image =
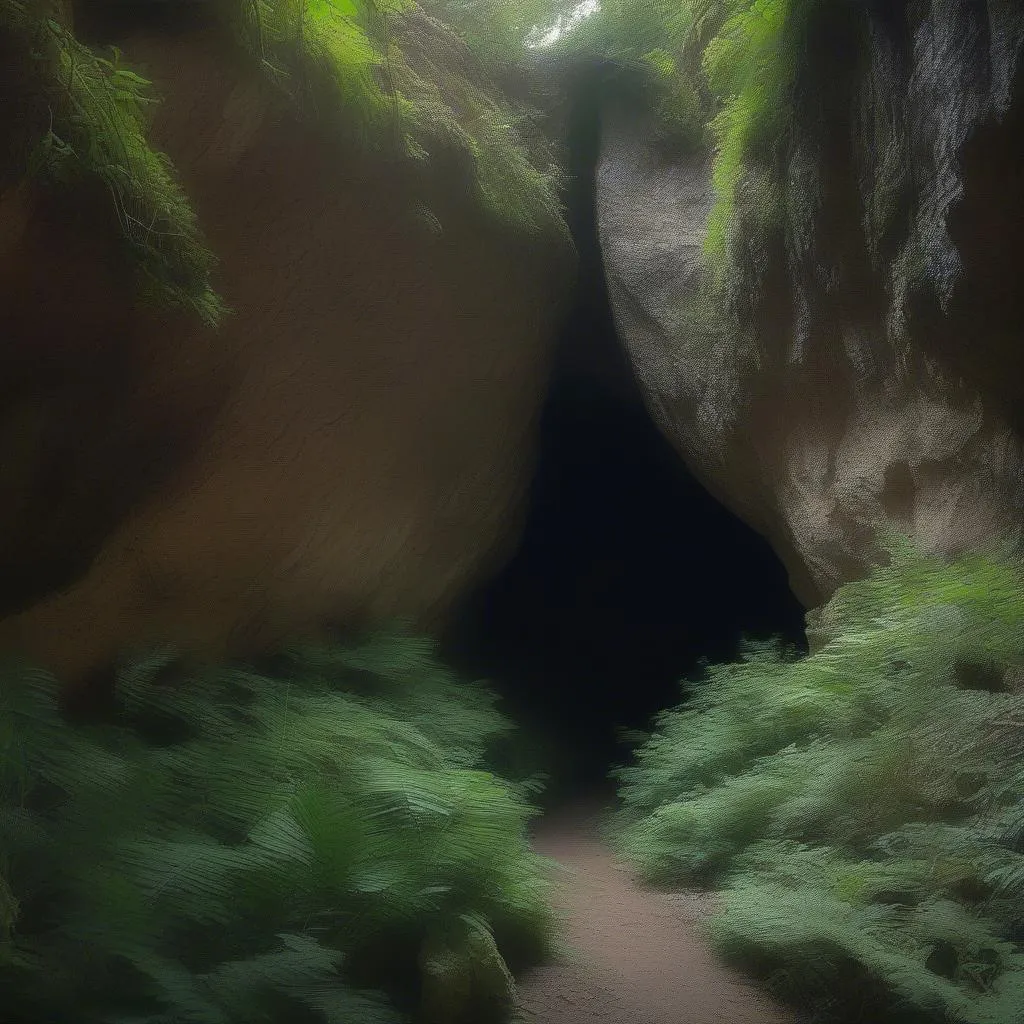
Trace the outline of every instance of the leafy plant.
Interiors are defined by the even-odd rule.
[[[407,1018],[420,991],[420,951],[472,920],[476,938],[447,969],[448,985],[490,971],[504,985],[506,959],[516,968],[546,954],[552,921],[540,859],[528,851],[524,826],[531,812],[518,789],[489,773],[483,760],[487,740],[509,728],[486,689],[458,682],[434,661],[431,645],[407,635],[381,635],[355,647],[303,647],[284,653],[270,665],[190,669],[166,653],[132,661],[120,672],[116,712],[110,720],[71,726],[56,711],[54,680],[36,670],[8,665],[0,689],[0,908],[8,935],[0,938],[0,975],[5,1019],[13,1022],[216,1021],[395,1021]]]
[[[784,43],[787,20],[793,17],[794,0],[755,0],[727,19],[716,36],[709,41],[701,60],[710,90],[722,105],[711,124],[718,148],[713,178],[718,201],[709,218],[706,249],[722,274],[728,257],[728,235],[736,213],[737,196],[752,153],[756,148],[777,146],[785,135],[789,113],[787,101],[797,67],[797,55],[787,52]],[[754,204],[765,219],[781,216],[781,198],[768,187],[762,187]]]
[[[721,949],[772,978],[776,988],[795,1000],[811,1000],[844,1019],[861,1012],[896,1020],[1018,1022],[1024,965],[1024,694],[1008,684],[1024,662],[1024,573],[1017,558],[1002,550],[964,556],[951,563],[918,554],[904,539],[887,541],[890,563],[865,580],[847,585],[810,621],[817,633],[814,653],[802,659],[776,645],[750,643],[738,664],[708,667],[685,708],[666,712],[634,764],[619,770],[625,807],[616,823],[619,846],[653,882],[721,885],[725,910],[712,927]]]
[[[0,4],[0,42],[20,65],[18,129],[11,142],[14,152],[3,155],[15,165],[15,175],[27,174],[52,186],[94,181],[100,183],[110,199],[121,236],[145,294],[170,305],[190,309],[212,326],[218,322],[226,310],[210,284],[215,259],[204,243],[193,212],[166,156],[152,148],[146,139],[148,107],[153,101],[148,82],[123,64],[116,49],[105,59],[78,41],[61,20],[58,2],[3,0]]]

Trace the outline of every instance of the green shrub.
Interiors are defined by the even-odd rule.
[[[813,1001],[842,1017],[864,1011],[894,1019],[1020,1024],[1024,963],[1024,692],[1008,683],[1024,664],[1024,570],[1007,551],[967,555],[951,563],[917,554],[905,540],[888,541],[891,564],[840,590],[812,620],[816,632],[814,652],[803,659],[773,644],[747,644],[741,663],[710,667],[684,709],[668,711],[632,766],[619,769],[624,807],[615,823],[619,846],[652,882],[716,884],[723,889],[724,911],[712,927],[721,949],[772,978],[775,987],[793,999]]]
[[[407,636],[382,635],[354,648],[310,646],[284,654],[270,666],[190,669],[166,655],[132,661],[120,674],[116,710],[109,721],[70,725],[56,713],[54,680],[39,671],[8,665],[0,691],[0,975],[5,1021],[18,1024],[116,1022],[395,1021],[405,1019],[421,991],[421,952],[469,929],[478,939],[461,943],[503,982],[506,959],[514,970],[547,954],[553,933],[542,860],[529,852],[524,827],[531,813],[520,791],[486,770],[484,746],[508,727],[485,689],[458,682],[435,662],[430,645]],[[483,969],[476,961],[447,968],[451,986]]]

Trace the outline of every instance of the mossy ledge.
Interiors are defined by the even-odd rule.
[[[555,150],[536,128],[533,110],[504,96],[455,29],[408,0],[217,0],[203,7],[200,20],[222,34],[292,100],[303,115],[385,160],[402,160],[430,175],[432,156],[442,152],[463,170],[468,195],[499,223],[520,234],[553,236],[561,246],[570,244],[560,201],[561,180]],[[28,181],[50,190],[99,186],[109,198],[112,220],[146,298],[194,312],[207,324],[216,325],[227,311],[213,285],[216,262],[169,158],[148,142],[148,111],[157,100],[150,82],[124,63],[116,46],[103,54],[77,37],[74,24],[103,5],[94,0],[0,0],[0,50],[5,58],[7,94],[18,96],[17,111],[0,120],[0,190]],[[129,19],[146,5],[133,0],[105,7],[107,20]]]

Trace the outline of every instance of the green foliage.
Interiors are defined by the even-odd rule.
[[[561,195],[563,183],[554,148],[537,127],[535,111],[504,96],[490,74],[501,66],[476,57],[458,38],[452,28],[421,16],[408,18],[400,28],[400,41],[391,64],[393,86],[408,105],[409,117],[405,127],[407,152],[428,158],[437,150],[460,153],[468,168],[466,183],[486,211],[497,221],[527,235],[555,235],[561,243],[571,243],[562,214]]]
[[[796,69],[796,55],[788,55],[784,47],[784,30],[794,8],[794,0],[757,0],[729,18],[705,49],[702,60],[709,87],[722,106],[711,125],[718,145],[713,181],[718,200],[710,216],[706,246],[714,265],[723,273],[728,255],[728,234],[736,213],[738,195],[752,153],[778,144],[786,130],[786,119],[790,114],[787,101]],[[764,221],[778,220],[781,216],[781,197],[762,181],[755,206]]]
[[[554,19],[569,13],[575,4],[561,0],[522,0],[514,3],[507,0],[421,0],[420,5],[433,16],[454,27],[484,62],[501,64],[506,63],[519,64],[525,53],[524,47],[538,27],[547,25]]]
[[[715,147],[713,182],[717,198],[707,226],[706,247],[712,272],[710,283],[715,294],[743,288],[739,266],[744,248],[759,248],[766,230],[783,226],[787,198],[784,176],[777,173],[778,160],[792,127],[794,82],[803,63],[803,27],[821,0],[657,0],[639,5],[625,0],[604,0],[599,10],[556,43],[554,49],[608,61],[631,79],[640,81],[653,108],[661,145],[686,152]],[[736,240],[736,235],[758,235],[753,239]]]
[[[709,143],[708,123],[714,112],[714,100],[701,73],[701,54],[737,5],[736,0],[655,0],[641,5],[624,0],[603,0],[599,10],[558,41],[553,48],[568,53],[584,54],[608,62],[629,78],[640,81],[649,96],[662,143],[671,148],[695,149]]]
[[[13,158],[19,177],[27,173],[52,184],[98,181],[110,197],[124,243],[141,278],[143,292],[158,300],[195,311],[205,322],[215,325],[225,310],[209,284],[214,258],[204,245],[194,215],[166,157],[150,147],[146,139],[146,112],[152,100],[148,82],[123,65],[115,49],[108,60],[81,44],[58,19],[57,4],[24,0],[0,0],[0,41],[23,60],[24,92],[19,98],[21,120]]]
[[[4,1019],[20,1024],[114,1022],[388,1022],[406,1019],[420,985],[420,951],[472,924],[476,938],[448,968],[447,983],[458,988],[465,975],[506,975],[503,958],[520,965],[545,954],[552,933],[541,859],[529,853],[524,826],[531,812],[518,790],[486,770],[484,746],[509,728],[486,690],[457,681],[434,660],[430,644],[407,636],[380,635],[355,648],[308,646],[284,653],[270,666],[190,670],[166,654],[135,660],[121,671],[114,720],[71,726],[55,710],[55,682],[41,671],[8,666],[0,693],[0,914],[10,937],[0,936],[0,988],[4,993]]]
[[[800,57],[793,44],[793,24],[809,6],[808,0],[690,0],[638,5],[620,1],[605,5],[589,34],[600,39],[604,53],[625,65],[647,65],[656,69],[654,94],[657,114],[665,137],[693,148],[711,143],[717,148],[713,179],[718,200],[709,218],[706,247],[718,277],[717,285],[723,285],[729,258],[729,235],[736,217],[739,191],[745,184],[755,191],[748,206],[765,224],[781,221],[783,199],[778,188],[765,177],[751,178],[752,159],[777,146],[785,135],[791,111],[790,93]]]
[[[416,164],[444,147],[461,152],[468,164],[467,185],[490,215],[519,231],[567,236],[560,201],[561,180],[551,148],[533,127],[534,112],[504,97],[482,64],[469,65],[451,28],[421,16],[413,0],[219,0],[210,10],[232,29],[241,47],[253,54],[264,73],[307,113],[355,139]],[[161,302],[191,309],[212,325],[226,312],[209,281],[215,259],[204,245],[193,212],[167,158],[147,143],[147,112],[154,100],[148,82],[122,63],[116,49],[106,58],[80,43],[62,21],[60,0],[0,0],[0,47],[26,65],[19,84],[21,113],[15,154],[4,154],[16,179],[30,172],[52,184],[98,183],[109,197],[132,263],[139,273],[144,293]],[[522,38],[513,50],[506,25],[503,45],[491,57],[511,64],[522,51]],[[430,50],[447,33],[443,54]]]
[[[472,23],[472,12],[434,3],[425,5],[426,10],[441,8],[454,24],[431,18],[412,0],[223,0],[225,13],[245,48],[256,56],[265,72],[304,110],[365,145],[415,163],[426,163],[439,149],[460,153],[467,168],[466,186],[493,217],[521,232],[565,234],[560,198],[561,181],[549,146],[535,145],[538,135],[530,130],[534,113],[502,95],[487,66],[511,64],[522,51],[522,38],[513,47],[511,27],[497,19],[491,46],[483,50],[489,61],[474,60],[454,29],[461,13]]]
[[[810,998],[833,1010],[910,1020],[1019,1024],[1024,971],[1024,694],[1006,682],[1024,666],[1024,569],[1006,552],[967,555],[950,564],[917,554],[907,542],[889,540],[890,565],[844,588],[810,621],[816,634],[814,653],[802,659],[776,645],[749,643],[740,663],[710,667],[684,709],[666,712],[634,765],[620,769],[625,807],[617,822],[620,846],[652,882],[716,883],[724,888],[724,912],[712,927],[721,949],[772,977],[777,988],[793,999]]]
[[[407,0],[234,0],[223,7],[246,47],[257,56],[267,74],[300,102],[317,102],[317,94],[309,89],[312,78],[326,94],[330,116],[365,141],[375,141],[388,121],[387,100],[374,75],[386,57],[372,37],[371,18],[382,26],[388,17],[408,6]]]

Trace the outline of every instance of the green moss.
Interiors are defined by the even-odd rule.
[[[494,219],[526,234],[554,233],[566,236],[560,201],[560,179],[550,147],[528,143],[539,136],[531,130],[533,112],[503,96],[482,59],[475,58],[452,26],[432,17],[410,0],[232,0],[223,8],[244,46],[301,108],[362,144],[414,163],[427,163],[437,151],[456,151],[468,169],[466,186]],[[515,49],[488,50],[497,64],[515,61]]]
[[[269,77],[306,113],[362,144],[412,162],[426,162],[437,149],[461,152],[468,170],[467,187],[492,217],[518,231],[569,237],[561,213],[559,175],[552,152],[533,126],[533,112],[505,98],[480,65],[466,61],[468,51],[448,26],[429,21],[410,0],[224,0],[211,8]],[[83,45],[62,22],[60,0],[40,4],[19,0],[0,0],[0,44],[24,66],[18,81],[22,114],[6,155],[9,176],[32,174],[56,187],[98,182],[109,197],[123,241],[146,295],[162,303],[191,309],[209,324],[216,324],[226,311],[209,283],[215,260],[203,241],[193,212],[168,159],[147,143],[147,112],[153,101],[148,82],[122,64],[116,49],[106,58]],[[440,52],[428,53],[421,37],[426,27],[431,40],[444,42]]]
[[[668,151],[691,152],[713,147],[716,153],[712,177],[717,200],[708,220],[706,244],[715,289],[720,292],[735,273],[732,237],[735,233],[762,234],[782,225],[786,192],[773,177],[773,157],[784,143],[792,114],[792,89],[799,62],[799,36],[804,17],[818,0],[661,0],[641,5],[621,0],[604,0],[600,10],[555,46],[568,54],[581,53],[607,61],[642,85],[654,114],[659,143]]]
[[[421,947],[420,960],[423,985],[418,1017],[425,1024],[477,1024],[482,1021],[510,1020],[515,1006],[515,982],[495,944],[487,922],[465,915],[452,925],[428,936]]]
[[[724,273],[727,265],[730,227],[736,215],[739,191],[753,153],[778,144],[785,135],[789,92],[796,67],[783,46],[784,30],[792,12],[793,0],[756,0],[749,8],[730,17],[704,50],[702,64],[710,89],[723,105],[711,124],[718,148],[712,180],[718,200],[709,218],[706,249],[719,273]],[[758,189],[754,206],[763,225],[781,221],[781,198],[769,188]]]
[[[387,97],[378,78],[378,71],[387,63],[387,45],[374,38],[375,34],[385,35],[386,20],[409,5],[401,0],[260,0],[232,0],[222,6],[223,16],[237,32],[242,45],[257,58],[266,74],[289,93],[295,102],[368,144],[380,143],[387,124],[396,115],[407,114],[398,96]]]
[[[147,82],[122,64],[116,51],[104,59],[80,43],[58,19],[58,6],[15,0],[0,0],[0,33],[4,49],[21,59],[18,123],[12,136],[13,152],[5,155],[16,176],[29,175],[52,186],[99,182],[109,196],[126,247],[145,294],[161,302],[192,310],[208,323],[215,324],[225,311],[209,282],[215,259],[203,243],[196,219],[166,157],[147,144],[146,115],[151,99]]]
[[[458,38],[450,27],[421,15],[407,15],[398,21],[400,44],[393,63],[393,81],[408,106],[409,117],[405,129],[414,152],[428,155],[437,150],[461,153],[467,167],[467,185],[487,212],[497,221],[528,235],[556,235],[563,244],[569,240],[561,205],[562,177],[554,149],[536,127],[536,112],[503,96],[484,65]]]

